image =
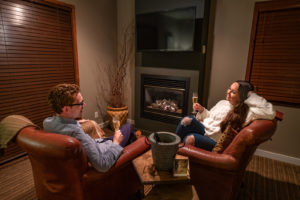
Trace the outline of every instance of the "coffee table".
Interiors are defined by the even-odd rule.
[[[157,171],[155,168],[152,157],[152,153],[151,148],[150,150],[146,152],[137,158],[133,160],[133,163],[136,170],[143,185],[163,184],[180,183],[188,183],[190,182],[190,178],[189,174],[186,176],[174,177],[172,173],[173,172],[163,171]],[[184,156],[178,155],[177,153],[176,158],[184,158]]]

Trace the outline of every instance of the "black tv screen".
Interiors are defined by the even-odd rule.
[[[196,7],[190,7],[188,8],[178,9],[174,10],[157,12],[140,14],[136,14],[136,43],[137,51],[194,51],[194,37],[195,33],[196,13]]]

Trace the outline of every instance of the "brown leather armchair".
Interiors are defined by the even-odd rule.
[[[272,120],[256,120],[242,130],[238,134],[222,153],[219,154],[201,149],[194,146],[188,145],[178,150],[179,154],[189,157],[191,182],[194,186],[200,199],[211,200],[229,200],[237,198],[245,171],[245,170],[251,159],[258,145],[270,139],[275,132],[277,120],[282,120],[282,113],[277,112],[276,119]]]
[[[120,157],[113,167],[108,172],[104,173],[97,172],[96,170],[88,165],[86,154],[78,140],[68,136],[51,133],[39,130],[34,127],[26,127],[20,131],[17,137],[17,142],[28,154],[32,167],[37,197],[42,200],[48,199],[63,200],[71,199],[76,200],[111,199],[127,199],[138,192],[142,189],[142,185],[131,161],[149,149],[142,137],[133,143],[125,147]]]

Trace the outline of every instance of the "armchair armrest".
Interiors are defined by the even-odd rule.
[[[133,160],[145,152],[151,147],[145,143],[145,138],[143,137],[137,140],[124,148],[122,154],[110,170],[104,173],[96,171],[95,169],[88,170],[86,174],[84,176],[85,179],[89,179],[89,181],[95,180],[99,180],[100,177],[103,176],[101,177],[107,176],[119,169],[124,167],[128,164]]]
[[[178,154],[189,157],[190,161],[191,162],[196,163],[207,166],[228,170],[237,170],[238,168],[238,163],[236,159],[232,156],[227,154],[219,154],[212,152],[196,147],[192,145],[187,144],[182,148],[178,149]]]
[[[137,140],[124,148],[122,153],[121,155],[111,170],[112,170],[115,168],[121,167],[123,165],[128,162],[133,160],[145,152],[149,149],[150,149],[150,145],[147,145],[145,141],[145,137],[142,137]]]
[[[102,194],[100,199],[128,199],[131,195],[135,194],[138,190],[142,189],[142,184],[134,167],[132,160],[139,156],[148,150],[151,147],[145,143],[145,139],[144,137],[137,140],[124,148],[122,153],[119,158],[113,166],[113,167],[106,172],[102,173],[97,171],[93,168],[89,168],[83,176],[82,179],[82,183],[85,196],[84,199],[99,199],[99,194]],[[113,187],[116,191],[111,191]]]
[[[281,112],[277,110],[276,109],[276,114],[275,119],[279,121],[282,121],[283,119],[283,115],[285,115]]]

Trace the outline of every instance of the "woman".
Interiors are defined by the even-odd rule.
[[[191,144],[204,149],[211,151],[219,139],[223,131],[229,126],[238,132],[245,126],[255,119],[273,119],[275,116],[275,112],[271,103],[267,102],[264,98],[259,96],[253,92],[253,87],[248,81],[236,81],[227,89],[226,100],[219,101],[210,111],[197,103],[193,104],[193,109],[197,111],[196,117],[192,116],[188,116],[183,118],[177,127],[176,132],[186,144]]]

